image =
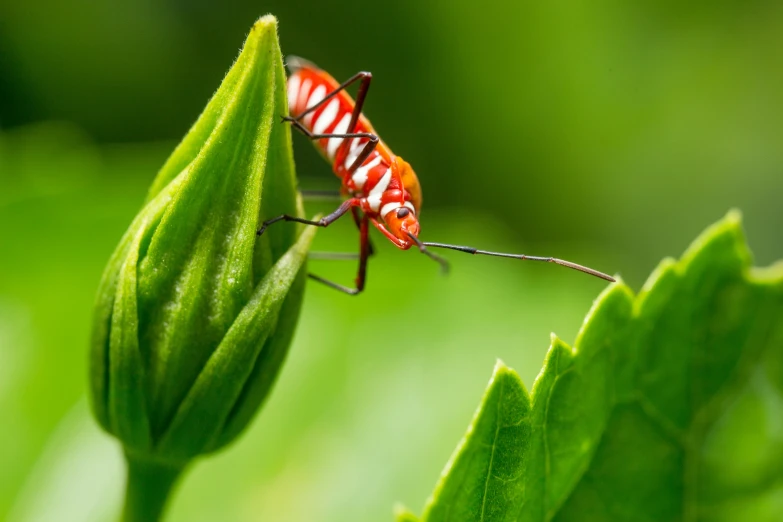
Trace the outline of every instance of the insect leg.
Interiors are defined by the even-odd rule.
[[[362,218],[359,214],[359,209],[356,207],[352,207],[351,211],[355,224],[361,233],[361,222]],[[367,243],[368,241],[368,246],[369,250],[368,255],[371,256],[375,254],[375,250],[371,240],[368,235]]]
[[[290,122],[299,130],[311,139],[332,138],[368,138],[369,140],[357,158],[348,169],[349,174],[354,172],[367,158],[375,148],[379,140],[377,135],[370,133],[354,133],[355,128],[361,114],[373,75],[369,72],[359,72],[328,94],[320,101],[296,116],[284,116],[282,120]],[[309,113],[316,110],[330,99],[361,78],[361,83],[358,90],[354,107],[348,127],[348,134],[314,134],[310,132],[302,125],[300,120]],[[344,141],[340,148],[346,146],[348,142]]]
[[[378,136],[372,133],[361,132],[357,133],[331,134],[315,134],[306,128],[302,123],[295,119],[289,119],[287,118],[284,120],[290,122],[293,126],[307,137],[312,140],[327,138],[366,138],[370,140],[368,143],[372,143],[377,144],[379,140]]]
[[[365,144],[361,152],[347,170],[351,174],[355,172],[358,167],[362,165],[376,147],[379,140],[377,136],[373,134],[369,141]]]
[[[361,203],[357,198],[352,198],[347,200],[342,204],[335,211],[319,220],[309,220],[285,214],[264,221],[256,233],[259,236],[263,234],[267,227],[277,222],[282,221],[295,222],[313,226],[326,227],[338,219],[349,211],[353,207]]]
[[[302,194],[303,199],[310,201],[314,200],[319,201],[328,201],[341,200],[343,196],[340,191],[316,190],[303,190],[299,192]],[[353,220],[359,230],[361,229],[361,218],[358,207],[353,206],[351,209]],[[374,249],[371,239],[369,242],[370,256],[374,255]],[[358,258],[358,254],[351,254],[353,256]]]
[[[334,289],[350,295],[356,295],[363,291],[365,285],[367,272],[367,263],[370,253],[368,220],[367,216],[363,216],[360,223],[360,246],[359,265],[355,281],[356,287],[352,288],[331,281],[311,273],[307,275],[312,279],[322,283]]]
[[[360,117],[372,77],[371,73],[366,73],[357,92],[357,96],[348,127],[348,132],[353,133]],[[378,135],[373,134],[369,134],[369,140],[361,152],[354,161],[348,168],[348,173],[353,173],[358,167],[362,165],[376,147],[379,141]],[[339,148],[340,151],[344,151],[349,142],[344,139]],[[341,153],[338,152],[338,158]]]
[[[355,120],[353,117],[348,128],[352,130],[354,127],[362,108],[366,94],[369,88],[372,77],[370,72],[363,71],[356,74],[341,84],[334,90],[329,93],[320,101],[302,112],[298,115],[285,117],[283,119],[289,121],[298,121],[311,112],[316,110],[340,92],[348,87],[360,79],[362,80],[359,88],[357,92],[356,107],[360,108]]]
[[[364,146],[361,152],[348,169],[348,173],[352,173],[363,163],[376,147],[379,142],[379,138],[376,134],[363,132],[356,133],[334,134],[315,134],[306,128],[302,123],[295,119],[284,118],[284,120],[289,122],[298,130],[310,139],[314,140],[326,138],[340,138],[344,139],[351,138],[366,138],[369,140]],[[349,143],[345,141],[339,146],[344,147]]]

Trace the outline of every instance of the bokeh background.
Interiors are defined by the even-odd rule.
[[[120,450],[91,422],[85,398],[86,355],[92,300],[105,262],[138,208],[156,171],[220,83],[256,17],[269,12],[279,16],[282,50],[309,58],[342,79],[359,70],[371,70],[375,77],[365,110],[387,142],[416,168],[424,188],[423,237],[495,249],[560,256],[620,275],[637,289],[662,257],[679,254],[700,231],[732,207],[741,208],[758,265],[783,257],[783,3],[771,0],[690,2],[402,0],[387,2],[144,0],[121,2],[0,1],[0,426],[0,519],[15,521],[110,521],[117,513],[123,480]],[[540,367],[552,330],[571,343],[602,282],[564,269],[449,253],[453,275],[440,278],[435,264],[412,252],[399,252],[376,236],[379,255],[371,263],[367,293],[354,299],[310,283],[295,344],[273,395],[246,435],[227,451],[199,463],[185,479],[171,507],[170,520],[389,521],[396,500],[419,512],[472,415],[497,357],[516,368],[530,387]],[[305,139],[294,142],[302,187],[335,188],[337,180]],[[317,249],[355,250],[356,232],[346,223],[318,233]],[[311,270],[349,282],[355,266],[318,260]],[[329,204],[309,205],[309,212],[329,210]]]

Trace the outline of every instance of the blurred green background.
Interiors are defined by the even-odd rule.
[[[375,77],[365,110],[388,144],[416,168],[424,188],[423,238],[571,259],[622,276],[637,289],[662,256],[679,254],[704,227],[735,206],[743,211],[750,244],[762,266],[783,257],[783,4],[773,1],[727,2],[513,1],[268,2],[138,1],[118,3],[0,1],[0,421],[0,519],[16,521],[108,520],[117,513],[123,478],[119,449],[93,425],[85,402],[86,354],[92,302],[104,263],[137,210],[155,173],[218,86],[255,18],[269,11],[279,17],[282,50],[311,59],[342,80],[359,70],[371,70]],[[497,357],[517,369],[530,387],[554,331],[571,343],[602,282],[562,269],[451,254],[452,276],[440,278],[435,264],[412,252],[400,252],[376,236],[379,255],[371,263],[367,293],[354,299],[310,283],[298,334],[274,394],[247,434],[221,455],[200,462],[184,480],[170,511],[172,521],[243,520],[389,520],[395,500],[419,511],[472,415]],[[309,143],[296,137],[296,160],[303,188],[335,188],[337,181]],[[355,250],[356,234],[348,222],[318,233],[319,250]],[[348,282],[353,278],[353,265],[317,260],[311,270]],[[309,205],[309,212],[329,210],[329,204]]]

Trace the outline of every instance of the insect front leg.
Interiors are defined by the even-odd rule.
[[[352,207],[351,210],[354,221],[356,225],[361,233],[362,227],[362,220],[366,218],[366,216],[360,215],[358,207]],[[367,241],[368,251],[368,256],[372,256],[375,254],[375,250],[371,240],[368,235]]]
[[[340,201],[344,196],[340,191],[318,190],[301,190],[302,198],[306,201]],[[353,220],[358,229],[361,230],[361,220],[362,218],[358,207],[354,206],[351,209]],[[369,254],[370,256],[374,255],[375,250],[371,240],[369,240]],[[352,258],[358,258],[359,254],[351,254]],[[326,254],[323,259],[329,258]],[[336,259],[340,257],[339,256],[332,258]]]
[[[344,215],[352,208],[361,204],[360,200],[356,198],[352,198],[347,200],[341,205],[335,211],[319,220],[310,220],[285,214],[264,221],[256,233],[259,236],[263,234],[267,227],[277,222],[283,221],[300,223],[313,226],[326,227]]]

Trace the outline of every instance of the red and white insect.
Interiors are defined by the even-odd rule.
[[[554,263],[614,282],[614,278],[590,268],[560,259],[480,250],[472,247],[422,241],[418,238],[420,231],[418,216],[422,202],[421,191],[417,176],[409,164],[390,150],[379,138],[369,121],[361,112],[372,77],[370,72],[360,72],[341,84],[326,72],[304,59],[289,56],[286,62],[290,71],[287,86],[290,115],[283,118],[313,141],[319,151],[332,164],[334,172],[342,181],[341,195],[347,198],[336,210],[320,220],[314,221],[287,215],[278,216],[264,222],[257,233],[261,235],[268,226],[279,221],[291,221],[322,227],[326,227],[350,211],[360,231],[359,267],[354,288],[349,288],[312,274],[310,277],[341,291],[354,295],[362,291],[365,286],[367,261],[372,252],[369,236],[370,223],[399,248],[406,250],[415,245],[424,254],[439,262],[444,269],[449,268],[446,261],[430,251],[427,247],[452,249],[468,253]],[[348,94],[345,88],[360,80],[356,102]]]

